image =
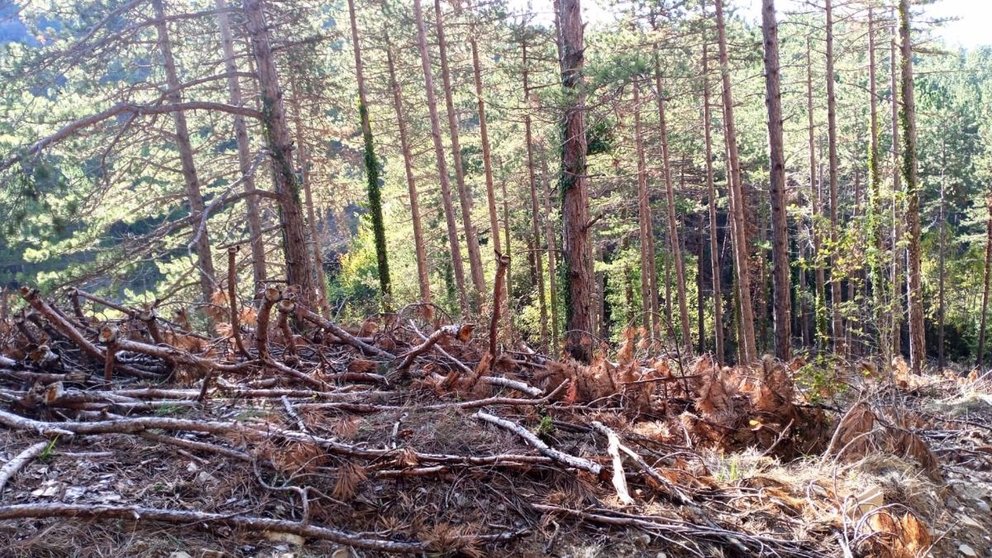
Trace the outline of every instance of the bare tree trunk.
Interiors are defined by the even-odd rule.
[[[633,91],[633,107],[635,130],[634,134],[637,163],[637,184],[638,216],[641,266],[642,326],[651,339],[660,339],[662,334],[660,330],[657,302],[655,254],[653,250],[653,221],[650,205],[650,197],[647,185],[647,175],[641,122],[639,85],[635,81],[632,85]]]
[[[563,140],[561,185],[565,280],[566,337],[565,350],[574,358],[585,363],[590,360],[592,352],[594,293],[592,250],[590,235],[589,201],[586,168],[587,141],[585,136],[584,105],[585,94],[582,73],[584,57],[583,30],[579,0],[559,0],[558,18],[562,43],[562,55],[560,60],[562,84],[567,104],[562,123]]]
[[[441,132],[432,72],[422,8],[420,0],[414,0],[414,10],[418,33],[418,43],[424,76],[427,101],[430,116],[432,137],[447,226],[447,231],[460,308],[463,315],[469,311],[465,282],[464,269],[452,202],[449,176],[441,136]]]
[[[263,0],[244,0],[244,9],[248,31],[252,39],[253,51],[263,110],[268,145],[273,159],[275,188],[278,199],[283,235],[287,283],[300,286],[303,302],[308,305],[312,304],[316,295],[313,267],[306,245],[305,221],[303,217],[298,186],[292,164],[292,144],[287,123],[280,85],[271,46],[269,33],[264,14]]]
[[[472,218],[473,199],[466,187],[460,145],[458,120],[453,101],[453,91],[448,63],[447,48],[443,22],[443,13],[440,0],[434,0],[437,38],[439,47],[439,58],[447,115],[456,183],[460,204],[471,273],[474,289],[474,303],[477,308],[485,297],[486,289],[478,239]]]
[[[697,242],[697,282],[696,286],[697,290],[696,310],[697,314],[697,332],[698,342],[697,349],[699,354],[704,354],[706,349],[705,336],[705,317],[704,313],[705,307],[703,294],[704,288],[704,232],[705,227],[704,222],[704,215],[700,212],[698,219],[696,230]]]
[[[534,264],[540,316],[540,327],[541,345],[546,349],[548,345],[547,310],[543,264],[543,257],[541,248],[540,215],[535,173],[535,167],[533,151],[532,125],[530,113],[530,96],[527,48],[526,37],[521,41],[522,49],[522,71],[524,102],[525,143],[527,159],[527,167],[531,206],[531,232],[533,247],[532,255]]]
[[[772,214],[773,251],[774,321],[776,356],[784,361],[791,357],[791,289],[788,242],[788,230],[786,206],[783,135],[777,26],[774,0],[763,0],[762,12],[764,45],[764,58],[770,158],[770,191]]]
[[[917,176],[917,142],[910,19],[910,0],[900,0],[899,9],[901,48],[901,93],[903,101],[901,119],[905,144],[902,169],[907,194],[906,219],[908,230],[908,291],[910,338],[910,359],[912,371],[916,374],[921,374],[926,354],[925,345],[921,260],[920,192]]]
[[[943,372],[945,365],[945,310],[945,261],[946,239],[945,235],[946,227],[945,204],[945,175],[943,169],[941,174],[938,224],[939,228],[938,265],[938,371]],[[946,168],[946,145],[942,145],[942,169]]]
[[[727,47],[723,10],[723,0],[715,0],[720,63],[722,78],[723,104],[729,167],[730,196],[732,212],[731,219],[734,229],[734,248],[735,264],[738,274],[738,294],[740,309],[742,338],[740,345],[740,362],[745,363],[753,362],[756,358],[753,309],[751,305],[751,299],[744,203],[734,115],[734,103],[731,88]]]
[[[893,193],[892,216],[893,220],[892,259],[892,287],[893,291],[891,308],[893,340],[893,355],[902,354],[901,342],[902,321],[904,313],[903,294],[904,281],[902,275],[902,269],[905,259],[903,220],[904,210],[901,183],[899,113],[899,91],[897,83],[898,65],[897,28],[893,23],[890,47],[890,75],[892,139]]]
[[[714,183],[710,104],[708,38],[704,36],[703,45],[703,120],[702,125],[704,136],[706,159],[706,182],[708,193],[710,259],[712,278],[716,357],[718,364],[722,365],[725,359],[723,313],[723,294],[721,280],[720,251],[718,237],[718,226],[716,206],[716,200],[718,193]]]
[[[557,277],[557,250],[553,223],[551,217],[551,210],[550,193],[553,187],[553,182],[548,169],[548,155],[543,147],[541,159],[543,191],[542,200],[545,217],[545,231],[548,256],[549,300],[551,327],[551,337],[552,355],[558,355],[559,328],[557,304],[558,292]]]
[[[481,65],[478,50],[477,40],[473,34],[469,39],[472,54],[474,78],[480,124],[480,134],[487,194],[488,210],[490,219],[491,235],[495,252],[502,253],[497,207],[492,166],[491,148],[488,133],[488,128],[483,90],[483,84],[481,76]]]
[[[244,191],[248,194],[246,200],[248,225],[252,258],[253,292],[257,292],[267,279],[266,260],[262,224],[258,199],[254,194],[256,190],[254,177],[251,172],[251,151],[245,118],[240,115],[233,115],[233,127],[237,146],[239,169],[242,176]],[[236,74],[237,68],[233,39],[225,0],[216,0],[217,19],[224,56],[225,71],[228,75],[227,80],[230,104],[239,107],[243,105],[243,97],[239,78]]]
[[[883,362],[887,365],[891,360],[891,336],[886,317],[886,288],[883,276],[883,245],[881,229],[882,204],[881,184],[882,180],[879,165],[879,132],[877,90],[877,73],[875,31],[875,19],[873,6],[869,3],[868,16],[869,84],[870,108],[870,136],[868,165],[871,199],[868,223],[870,240],[874,252],[869,259],[871,278],[871,284],[874,312],[873,318],[878,332],[878,340]]]
[[[317,305],[323,315],[329,318],[330,310],[327,299],[327,287],[319,233],[311,188],[309,152],[306,147],[302,118],[302,111],[301,98],[295,77],[290,75],[290,86],[293,97],[293,118],[297,141],[297,158],[304,195],[304,201],[309,225],[313,258],[316,275]]]
[[[656,51],[654,57],[654,65],[657,105],[661,138],[663,173],[666,190],[667,209],[669,240],[671,247],[676,275],[677,291],[682,340],[682,344],[687,354],[692,354],[692,344],[690,332],[690,322],[686,297],[684,265],[678,231],[677,213],[671,176],[670,156],[664,93],[662,85],[660,62]]]
[[[417,262],[419,292],[421,301],[425,303],[431,303],[431,294],[427,255],[419,204],[419,199],[415,176],[413,170],[412,156],[409,142],[406,118],[403,107],[402,89],[396,75],[392,44],[388,44],[387,48],[387,60],[391,90],[393,95],[393,104],[397,119],[399,139],[404,162],[405,175],[407,180]],[[494,235],[498,240],[499,232],[495,231]],[[385,37],[388,43],[388,32]]]
[[[374,140],[370,122],[364,73],[354,0],[348,0],[349,14],[359,98],[359,113],[363,135],[364,153],[369,209],[376,251],[378,277],[384,305],[388,308],[391,304],[390,300],[392,293],[381,199],[381,165],[375,153]]]
[[[827,337],[826,290],[825,271],[823,265],[821,247],[820,217],[822,213],[821,189],[816,156],[815,121],[813,99],[811,45],[811,39],[807,36],[806,45],[806,54],[807,78],[806,83],[808,128],[809,177],[812,212],[811,228],[815,267],[814,327],[815,345],[819,351],[826,350],[825,343]]]
[[[835,81],[833,47],[833,19],[832,0],[825,0],[826,18],[826,73],[828,116],[828,151],[830,210],[830,238],[832,251],[836,252],[838,236],[838,168]],[[832,253],[831,258],[831,300],[832,334],[835,354],[844,354],[844,337],[842,316],[840,311],[841,299],[841,291],[840,276],[834,277],[839,259],[837,253]]]
[[[205,207],[193,158],[193,150],[190,140],[187,123],[184,111],[173,111],[173,116],[175,127],[175,139],[180,158],[181,169],[185,185],[186,196],[189,203],[195,244],[199,281],[203,301],[209,301],[215,288],[215,273],[207,228],[200,225]],[[165,95],[166,100],[175,105],[182,101],[182,88],[177,75],[177,71],[168,30],[166,16],[162,0],[152,0],[156,18],[155,26],[157,31],[159,47],[162,55],[168,90]]]

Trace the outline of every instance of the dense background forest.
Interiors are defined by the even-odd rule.
[[[266,282],[289,280],[321,311],[352,320],[422,300],[455,315],[489,315],[498,254],[508,255],[506,334],[554,351],[576,330],[586,331],[585,345],[619,340],[630,325],[677,348],[737,360],[776,350],[776,330],[792,348],[834,349],[840,357],[910,355],[913,299],[920,301],[927,357],[970,361],[988,350],[984,332],[988,297],[992,49],[951,50],[928,38],[930,23],[907,5],[901,34],[899,5],[875,0],[796,4],[778,14],[774,67],[767,64],[762,28],[721,3],[666,1],[610,4],[611,19],[585,24],[560,17],[577,6],[444,2],[201,2],[55,1],[0,4],[0,281],[6,294],[22,284],[53,292],[73,286],[138,305],[206,308],[224,284],[227,248],[238,245],[237,270],[246,301]],[[770,149],[766,75],[774,75],[781,95],[779,149]],[[912,40],[912,68],[901,46]],[[783,287],[774,287],[775,269],[783,269]],[[587,196],[574,205],[569,191]]]
[[[750,556],[903,558],[989,555],[992,519],[992,373],[986,369],[992,244],[992,48],[952,48],[934,38],[941,28],[930,7],[910,0],[797,1],[637,0],[582,9],[579,0],[461,2],[457,0],[0,0],[0,548],[5,556],[509,556]]]

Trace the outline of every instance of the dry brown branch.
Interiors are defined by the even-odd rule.
[[[497,334],[505,297],[505,278],[510,262],[510,257],[496,251],[496,260],[497,268],[494,283],[494,290],[492,312],[489,334],[489,353],[492,362],[495,362],[497,345]]]
[[[435,331],[419,345],[412,348],[400,358],[403,359],[396,368],[401,371],[407,369],[412,363],[415,358],[429,350],[441,340],[447,338],[455,338],[463,342],[468,341],[471,337],[474,328],[474,324],[451,324],[453,325],[442,326]]]
[[[43,441],[34,444],[25,449],[0,468],[0,495],[2,495],[3,490],[10,478],[44,451],[52,443],[48,441]]]
[[[391,360],[397,358],[391,353],[369,344],[354,336],[332,322],[311,311],[307,310],[303,315],[305,319],[323,328],[339,338],[347,344],[360,350],[368,354]]]
[[[0,520],[32,518],[73,518],[102,520],[117,519],[136,521],[151,521],[180,524],[187,526],[206,524],[224,525],[257,532],[265,531],[295,534],[304,537],[329,541],[358,548],[397,553],[419,553],[428,550],[427,544],[417,542],[404,542],[379,539],[327,527],[285,520],[239,515],[221,514],[192,511],[159,509],[134,506],[97,506],[86,504],[79,505],[55,503],[51,504],[27,504],[0,506]]]
[[[230,308],[230,313],[231,333],[238,351],[242,355],[247,358],[251,358],[245,346],[241,335],[240,326],[240,318],[238,306],[237,291],[237,273],[236,258],[238,247],[234,246],[228,248],[228,296]]]

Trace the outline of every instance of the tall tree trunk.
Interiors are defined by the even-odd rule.
[[[821,242],[822,238],[820,222],[822,211],[822,203],[821,188],[816,155],[816,137],[812,79],[811,37],[807,37],[806,44],[806,65],[807,69],[806,82],[808,126],[809,177],[812,212],[811,226],[814,261],[815,296],[814,300],[815,344],[819,352],[826,350],[827,330],[826,289],[826,282]]]
[[[637,163],[637,189],[639,236],[641,264],[642,326],[650,339],[659,339],[661,335],[657,304],[658,296],[656,286],[657,272],[652,240],[653,236],[652,218],[648,188],[640,108],[639,84],[635,82],[632,86],[633,90],[633,108],[635,128],[634,134]]]
[[[450,181],[441,136],[441,131],[432,72],[422,8],[420,0],[414,0],[414,10],[418,34],[418,43],[424,76],[427,102],[430,118],[432,138],[447,227],[447,232],[460,308],[463,315],[469,312],[469,306],[466,294],[465,275],[451,195]]]
[[[472,54],[474,79],[480,124],[480,132],[487,197],[489,217],[494,250],[497,253],[502,253],[498,215],[492,167],[491,147],[489,139],[485,103],[483,95],[483,84],[481,76],[481,65],[478,50],[477,41],[474,34],[469,39]]]
[[[557,249],[553,223],[551,217],[551,209],[550,194],[553,187],[551,175],[548,171],[548,154],[543,147],[541,159],[543,191],[542,200],[545,217],[545,231],[548,256],[549,300],[551,327],[551,346],[553,355],[558,355],[559,326],[557,305],[558,292],[557,277]]]
[[[376,252],[378,277],[384,304],[388,308],[391,304],[390,298],[392,294],[385,234],[385,226],[382,213],[381,192],[382,183],[381,174],[381,165],[375,153],[374,140],[370,122],[363,66],[355,5],[355,0],[348,0],[349,15],[354,55],[359,98],[359,113],[364,145],[364,161],[366,173],[368,202]]]
[[[986,209],[988,213],[986,221],[986,242],[983,275],[983,293],[982,298],[977,363],[980,374],[984,371],[984,364],[986,332],[988,317],[988,310],[990,294],[990,276],[992,276],[992,192],[986,193]]]
[[[774,0],[763,0],[762,13],[764,45],[764,59],[770,159],[770,190],[772,218],[773,251],[774,321],[776,356],[784,361],[791,357],[791,295],[787,214],[786,202],[782,112],[780,86],[780,71],[777,27]]]
[[[292,163],[292,144],[268,30],[264,15],[263,0],[244,0],[244,6],[247,28],[252,40],[253,52],[263,111],[267,142],[272,159],[275,188],[278,199],[283,236],[287,283],[300,287],[302,303],[311,306],[316,299],[313,265],[307,249],[305,225],[295,173]]]
[[[564,254],[566,328],[565,349],[573,358],[587,363],[592,353],[592,339],[590,335],[593,330],[594,286],[586,162],[587,143],[585,133],[585,94],[582,74],[584,57],[583,28],[579,0],[559,0],[558,18],[562,44],[560,61],[562,85],[567,103],[561,126],[563,134],[561,188]]]
[[[891,155],[892,159],[893,189],[892,217],[893,221],[892,256],[892,304],[891,308],[893,340],[893,355],[902,354],[902,321],[904,313],[903,296],[904,283],[902,270],[905,260],[904,232],[903,227],[904,204],[901,183],[899,114],[899,93],[897,81],[898,69],[897,25],[893,24],[890,45],[890,74],[892,141]]]
[[[826,75],[828,115],[828,150],[830,214],[831,270],[831,302],[832,332],[834,351],[838,354],[844,354],[844,336],[841,312],[841,274],[834,275],[838,268],[839,257],[837,253],[838,227],[838,167],[835,83],[833,47],[833,17],[832,0],[825,1],[826,20]]]
[[[431,294],[427,255],[419,204],[419,197],[413,167],[413,161],[409,141],[406,118],[403,107],[402,89],[396,75],[392,44],[388,44],[387,48],[387,61],[390,83],[393,96],[393,105],[397,119],[399,139],[404,162],[404,167],[408,188],[417,264],[419,293],[421,301],[425,303],[430,303],[432,299]],[[499,235],[498,229],[494,234],[497,239]],[[388,43],[388,32],[385,37]]]
[[[266,258],[259,205],[259,201],[254,194],[256,190],[254,176],[251,169],[251,151],[245,118],[240,115],[233,115],[233,126],[237,147],[239,170],[242,177],[244,191],[248,194],[246,201],[248,226],[252,259],[253,289],[257,292],[267,279]],[[243,105],[243,96],[239,78],[236,74],[237,68],[233,37],[231,29],[225,0],[216,0],[217,19],[224,56],[225,71],[228,75],[227,81],[230,104],[239,107]]]
[[[716,202],[718,193],[714,181],[710,105],[708,40],[704,35],[703,46],[703,117],[702,127],[704,133],[706,172],[706,183],[708,194],[710,261],[712,281],[714,313],[715,349],[717,362],[722,365],[725,358],[723,312],[723,294],[721,280],[720,251],[719,247]]]
[[[906,190],[906,221],[908,229],[908,294],[910,341],[910,358],[912,371],[916,374],[921,374],[926,354],[925,344],[921,259],[920,187],[918,180],[917,142],[912,52],[910,25],[910,0],[900,0],[899,5],[901,49],[901,95],[903,99],[901,117],[903,137],[905,141],[902,169]]]
[[[458,120],[453,101],[453,91],[448,63],[447,46],[443,22],[443,12],[440,0],[434,0],[437,38],[439,47],[439,58],[446,108],[456,185],[458,192],[472,280],[474,288],[474,304],[477,308],[485,296],[486,289],[478,239],[472,219],[473,201],[465,183],[459,135]]]
[[[530,194],[531,210],[531,232],[533,248],[532,256],[534,264],[540,316],[540,328],[541,346],[547,349],[548,345],[547,310],[543,264],[543,257],[541,247],[540,218],[541,218],[537,193],[536,176],[533,149],[532,123],[530,113],[530,96],[527,48],[526,37],[522,40],[522,71],[524,102],[525,148],[526,148],[528,181]]]
[[[723,11],[723,0],[715,0],[717,23],[719,54],[722,78],[723,106],[729,167],[730,196],[732,213],[735,265],[738,275],[738,295],[740,310],[740,321],[742,337],[740,344],[740,363],[752,363],[756,358],[753,309],[751,305],[751,292],[747,248],[747,236],[744,209],[744,202],[734,114],[734,103],[731,88],[726,36]]]
[[[687,354],[692,354],[692,342],[690,332],[690,325],[685,284],[684,265],[678,231],[677,213],[672,182],[664,91],[663,92],[660,62],[657,52],[654,53],[654,74],[656,89],[656,100],[659,117],[659,125],[661,138],[663,173],[666,191],[668,227],[669,236],[676,276],[677,293],[682,340],[682,344]]]
[[[193,233],[201,295],[204,301],[209,301],[215,288],[214,269],[207,226],[200,227],[205,207],[193,158],[193,152],[184,111],[174,111],[175,139],[180,158],[181,169],[185,185],[185,192],[190,208],[190,214],[193,225]],[[156,18],[155,26],[157,31],[159,47],[162,55],[168,90],[165,95],[166,100],[175,105],[182,101],[182,89],[177,73],[164,7],[163,0],[152,0]]]
[[[696,308],[697,314],[697,321],[698,353],[701,354],[705,353],[706,348],[705,321],[705,316],[704,312],[705,308],[703,293],[704,289],[704,232],[705,227],[704,223],[705,217],[701,212],[697,218],[696,237],[697,235],[697,282],[696,286],[697,292]]]
[[[946,227],[945,204],[945,175],[942,169],[941,173],[938,223],[939,229],[938,264],[938,371],[943,372],[945,365],[945,290],[945,260],[946,240],[945,233]],[[946,170],[946,145],[942,145],[942,164],[941,168]]]
[[[330,308],[327,301],[326,282],[323,265],[323,258],[312,193],[310,177],[310,170],[309,151],[307,150],[302,121],[302,101],[295,76],[290,75],[290,86],[293,97],[293,118],[297,141],[297,158],[304,195],[304,200],[311,240],[311,246],[314,262],[318,308],[325,316],[330,317]]]
[[[879,164],[879,126],[878,115],[876,45],[875,36],[876,28],[873,6],[869,3],[868,16],[869,82],[870,110],[869,151],[868,166],[871,198],[870,211],[867,222],[868,226],[869,241],[873,251],[869,259],[872,295],[874,310],[873,318],[878,332],[878,341],[884,363],[888,364],[891,360],[891,332],[887,323],[885,294],[887,290],[883,276],[883,245],[881,229],[882,202],[881,185],[882,180]]]

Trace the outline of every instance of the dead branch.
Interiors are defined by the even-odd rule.
[[[373,538],[345,531],[312,524],[305,524],[292,521],[240,515],[221,514],[192,511],[159,509],[134,506],[103,506],[48,503],[0,506],[0,520],[32,518],[75,518],[100,520],[117,519],[136,521],[151,521],[180,524],[187,526],[206,524],[221,525],[258,532],[264,531],[290,533],[309,538],[329,541],[358,548],[396,553],[420,553],[428,550],[428,545],[420,542],[404,542]]]
[[[598,477],[603,471],[602,466],[594,462],[553,449],[525,428],[517,424],[482,411],[478,411],[473,417],[498,426],[514,433],[522,438],[544,455],[567,466],[590,472]]]
[[[490,324],[489,339],[489,351],[491,362],[495,362],[497,343],[497,333],[505,296],[505,279],[507,270],[510,263],[510,256],[496,252],[496,258],[497,268],[495,276],[492,315]]]
[[[598,421],[592,421],[591,426],[595,429],[606,435],[608,439],[615,439],[617,444],[617,449],[628,455],[643,472],[661,486],[664,486],[668,495],[674,500],[686,504],[692,503],[691,498],[676,485],[659,473],[632,449],[620,441],[619,435],[602,423]]]
[[[237,275],[236,258],[238,247],[233,246],[228,249],[228,295],[230,310],[230,319],[232,335],[238,352],[246,358],[251,358],[243,342],[240,329],[240,318],[237,299]]]
[[[463,342],[468,341],[471,337],[474,328],[474,324],[451,324],[453,325],[442,326],[435,331],[419,345],[415,346],[402,356],[403,359],[396,368],[401,371],[407,369],[412,363],[415,358],[429,350],[441,340],[447,338],[455,338]]]
[[[594,421],[592,425],[606,436],[608,441],[608,452],[611,457],[613,472],[611,481],[621,502],[625,505],[630,505],[634,503],[633,499],[630,495],[627,485],[619,449],[621,444],[617,434],[598,421]]]
[[[311,311],[307,310],[303,315],[305,319],[317,325],[333,334],[349,345],[369,354],[393,361],[397,357],[389,352],[369,344],[354,336],[332,322]]]
[[[274,286],[270,286],[264,289],[262,296],[262,302],[257,317],[257,322],[255,333],[257,350],[260,360],[266,361],[270,360],[268,336],[268,327],[273,306],[282,298],[282,293],[280,289]]]
[[[4,465],[0,470],[0,494],[2,494],[4,488],[9,480],[13,476],[50,446],[51,442],[47,441],[43,441],[34,444],[25,449]]]

